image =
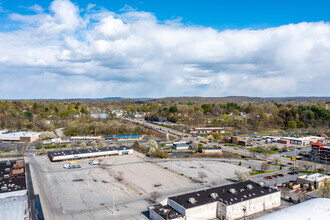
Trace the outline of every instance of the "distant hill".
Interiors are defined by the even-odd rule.
[[[225,102],[250,103],[254,102],[259,103],[275,103],[273,102],[282,103],[301,103],[305,102],[322,101],[330,101],[330,97],[269,97],[265,98],[261,97],[236,96],[235,96],[230,96],[226,97],[169,97],[153,99],[149,99],[148,101],[166,101],[164,102],[171,101],[178,101],[185,102],[189,101],[196,102]]]
[[[20,99],[23,101],[31,100],[32,101],[44,103],[55,102],[55,103],[62,102],[66,103],[79,102],[83,103],[98,102],[106,101],[109,102],[134,102],[138,103],[159,102],[167,102],[171,101],[182,102],[189,102],[187,101],[196,102],[206,102],[223,103],[227,102],[248,103],[303,103],[323,101],[330,102],[330,97],[269,97],[265,98],[261,97],[236,96],[218,97],[198,97],[194,96],[190,97],[188,96],[186,97],[175,97],[153,98],[128,98],[116,97],[94,98],[87,98],[65,99]],[[20,100],[16,99],[18,101]]]

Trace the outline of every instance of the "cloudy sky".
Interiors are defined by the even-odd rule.
[[[261,96],[265,97],[284,96],[330,96],[330,33],[329,12],[330,4],[325,1],[266,1],[251,0],[215,1],[183,1],[178,4],[174,0],[162,1],[130,1],[126,0],[110,1],[76,1],[62,0],[46,1],[0,0],[0,99],[25,98],[85,98],[118,96],[123,97],[207,96]]]

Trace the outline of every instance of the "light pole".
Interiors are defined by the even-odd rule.
[[[112,211],[114,215],[115,213],[115,201],[114,194],[115,188],[112,188],[112,193],[113,191],[112,195],[113,193],[113,210]]]

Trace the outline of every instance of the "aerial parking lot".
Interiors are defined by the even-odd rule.
[[[135,152],[131,155],[106,157],[101,159],[100,164],[91,165],[89,160],[76,161],[80,166],[80,168],[65,169],[64,166],[70,162],[51,163],[47,156],[35,156],[27,159],[32,168],[32,175],[36,190],[41,197],[45,218],[50,219],[147,219],[147,208],[149,204],[150,194],[155,191],[160,193],[159,201],[167,197],[217,185],[222,185],[235,182],[235,170],[251,172],[250,166],[259,168],[262,161],[251,160],[203,158],[159,159],[148,158],[139,153]],[[262,175],[252,176],[252,181],[263,181],[272,186],[277,179],[267,179],[264,176],[276,174],[271,173]],[[278,183],[291,180],[294,176],[287,175],[278,178]],[[271,170],[277,169],[275,166],[271,166]],[[202,179],[200,172],[205,174]]]
[[[207,176],[202,181],[208,185],[221,185],[233,182],[234,181],[233,177],[235,176],[235,170],[250,171],[250,169],[242,166],[238,166],[237,161],[228,161],[213,159],[195,159],[189,158],[191,159],[182,159],[161,161],[157,163],[181,175],[182,174],[190,178],[197,180],[202,180],[199,173],[202,172]]]
[[[37,156],[28,161],[32,164],[34,181],[38,186],[39,192],[44,204],[43,205],[46,218],[53,219],[147,219],[144,212],[146,211],[151,192],[156,191],[161,192],[162,198],[185,191],[197,189],[202,187],[201,185],[192,181],[186,177],[177,174],[155,163],[147,162],[137,152],[132,155],[108,157],[103,159],[100,165],[90,165],[89,160],[77,161],[80,164],[81,168],[66,169],[62,167],[69,162],[51,164],[47,156]]]

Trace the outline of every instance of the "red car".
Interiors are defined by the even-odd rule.
[[[269,179],[273,179],[273,177],[271,176],[266,176],[265,178]]]

